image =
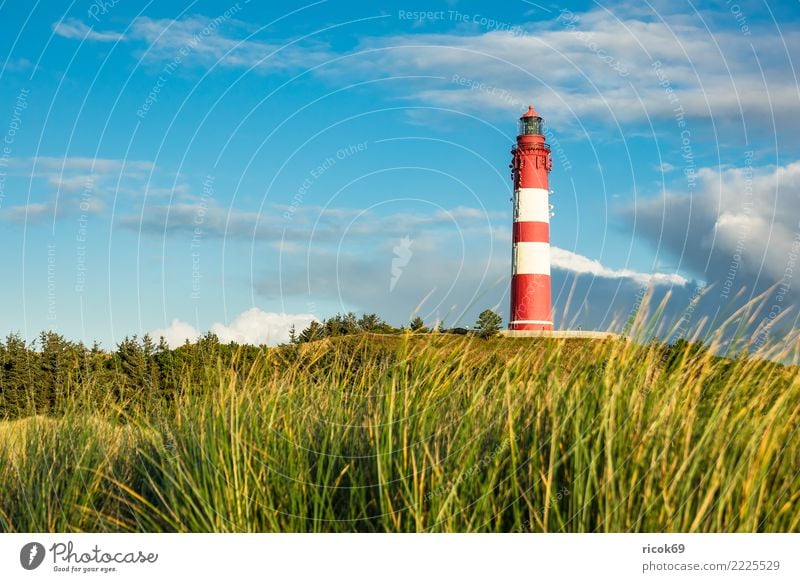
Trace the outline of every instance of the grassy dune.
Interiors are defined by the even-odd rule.
[[[263,351],[245,375],[218,365],[201,385],[186,385],[172,401],[140,411],[77,405],[58,418],[37,417],[0,423],[0,531],[285,531],[457,532],[792,531],[800,530],[800,380],[796,368],[745,358],[726,360],[698,350],[616,341],[478,339],[434,334],[401,337],[355,336]]]

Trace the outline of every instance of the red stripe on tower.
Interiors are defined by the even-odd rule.
[[[513,242],[549,242],[549,224],[545,222],[535,222],[537,221],[525,222],[518,221],[513,223]]]
[[[520,119],[520,127],[517,143],[512,152],[512,176],[514,183],[514,218],[511,297],[509,325],[510,330],[553,330],[551,299],[549,227],[550,212],[548,175],[551,169],[550,147],[545,143],[542,118],[531,107]]]

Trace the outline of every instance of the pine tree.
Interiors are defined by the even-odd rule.
[[[35,391],[39,366],[39,354],[29,348],[24,339],[17,333],[8,334],[2,350],[2,382],[0,386],[2,390],[2,397],[0,401],[0,413],[14,418],[28,413],[37,414]]]
[[[307,328],[302,331],[299,336],[298,341],[302,343],[314,341],[323,338],[325,335],[323,326],[320,322],[312,321]]]
[[[501,326],[502,321],[502,317],[490,309],[486,309],[480,314],[475,325],[475,329],[479,337],[484,338],[492,337],[497,334]]]
[[[426,333],[428,330],[424,323],[424,320],[420,316],[416,316],[410,321],[409,327],[412,332],[422,333]]]

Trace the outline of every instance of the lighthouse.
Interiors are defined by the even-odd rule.
[[[515,146],[511,152],[513,157],[511,165],[514,194],[512,273],[509,330],[548,331],[553,329],[551,300],[550,251],[549,225],[551,214],[549,183],[548,176],[552,166],[549,146],[545,142],[542,117],[530,106],[520,119],[519,130]]]

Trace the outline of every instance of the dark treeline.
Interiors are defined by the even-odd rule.
[[[171,349],[162,337],[155,341],[150,335],[125,337],[112,352],[104,350],[96,343],[91,346],[69,340],[54,332],[42,332],[33,342],[27,342],[17,334],[9,334],[4,341],[0,340],[0,419],[16,418],[38,414],[61,415],[71,406],[84,406],[92,409],[113,407],[123,411],[168,405],[187,387],[205,385],[212,378],[219,378],[219,370],[223,369],[241,377],[251,370],[256,359],[266,351],[264,347],[222,343],[216,335],[210,332],[193,342]],[[388,324],[375,314],[366,314],[359,317],[352,313],[334,315],[299,331],[292,329],[289,343],[280,356],[292,360],[300,358],[299,345],[327,338],[370,333],[381,334],[430,333],[421,318],[414,318],[407,327],[396,328]],[[461,328],[444,329],[440,326],[434,331],[460,334],[493,335],[496,330],[480,327],[480,321],[474,331]]]
[[[162,338],[157,344],[150,336],[124,338],[112,352],[103,350],[96,344],[89,347],[80,342],[73,342],[54,332],[43,332],[33,342],[27,343],[17,334],[8,335],[4,342],[0,341],[0,418],[13,418],[37,414],[62,414],[68,406],[87,404],[92,408],[109,405],[125,409],[170,401],[182,385],[200,384],[217,366],[225,365],[234,369],[248,369],[262,348],[223,343],[213,334],[207,334],[194,343],[171,349]]]

